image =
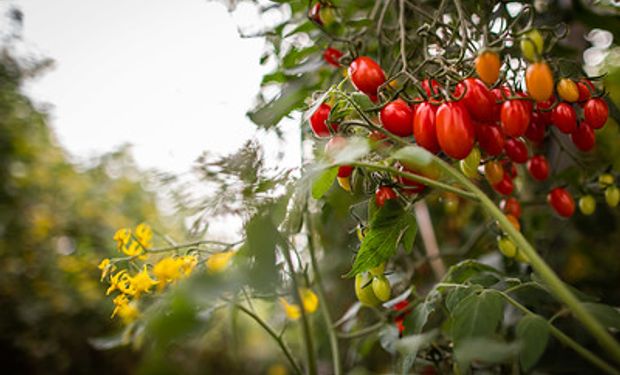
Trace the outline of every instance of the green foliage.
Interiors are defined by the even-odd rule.
[[[530,370],[538,361],[544,352],[546,348],[549,337],[549,333],[548,324],[545,320],[538,316],[526,316],[520,320],[516,327],[516,336],[521,342],[521,350],[519,356],[521,367],[526,372]]]

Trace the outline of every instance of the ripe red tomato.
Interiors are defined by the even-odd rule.
[[[506,100],[511,94],[510,89],[506,86],[503,86],[492,89],[491,92],[495,99],[494,113],[493,120],[496,121],[500,121],[501,115],[501,111],[502,105]]]
[[[528,158],[528,152],[527,147],[524,142],[518,139],[514,138],[510,138],[505,141],[504,148],[508,157],[514,162],[521,164],[526,162]]]
[[[591,98],[592,94],[595,90],[595,88],[591,81],[590,81],[586,79],[582,79],[581,81],[577,82],[577,86],[579,93],[579,97],[578,102],[582,103]]]
[[[462,102],[470,113],[472,119],[485,122],[492,121],[494,117],[495,97],[481,80],[474,78],[468,78],[458,84],[455,91],[455,96],[460,96],[465,90],[465,94],[462,99]]]
[[[572,133],[576,128],[576,114],[573,106],[567,103],[563,102],[556,106],[552,112],[552,121],[555,126],[562,132],[568,134]]]
[[[372,58],[364,56],[360,56],[353,61],[349,67],[348,73],[351,80],[356,89],[366,94],[372,98],[373,96],[376,98],[378,87],[382,85],[386,80],[384,72],[381,68]]]
[[[511,215],[518,219],[520,218],[522,213],[522,209],[518,200],[513,197],[508,197],[510,198],[503,199],[500,203],[500,209],[507,215]]]
[[[375,202],[378,207],[380,207],[384,206],[385,202],[390,199],[396,199],[397,195],[394,189],[388,186],[381,186],[376,190],[375,195]]]
[[[545,101],[539,102],[536,103],[536,108],[537,112],[540,117],[541,121],[546,125],[552,124],[552,110],[548,110],[555,104],[556,100],[555,96],[553,94],[551,98]]]
[[[595,136],[594,131],[590,125],[585,122],[581,122],[575,131],[571,134],[571,138],[576,147],[583,152],[587,152],[592,150],[595,144]]]
[[[421,84],[423,89],[428,97],[431,97],[439,93],[440,84],[434,79],[430,80],[428,79],[424,79]]]
[[[413,133],[417,144],[433,153],[437,153],[440,149],[437,138],[436,129],[436,115],[437,107],[427,102],[423,102],[418,105],[417,106],[414,117],[413,126]]]
[[[545,137],[546,133],[546,126],[542,120],[540,114],[537,112],[532,112],[532,120],[525,134],[526,138],[535,143],[539,143],[543,141]]]
[[[514,164],[514,163],[511,162],[507,160],[505,160],[502,165],[505,172],[513,179],[517,177],[517,170]]]
[[[339,61],[343,54],[340,50],[330,47],[329,47],[324,51],[323,56],[324,60],[329,64],[335,67],[340,67],[340,64],[341,65]]]
[[[353,171],[354,167],[352,166],[340,166],[338,170],[338,172],[337,176],[341,178],[345,178],[350,177]]]
[[[436,118],[436,129],[438,142],[442,150],[449,156],[456,159],[463,159],[470,153],[473,148],[475,140],[475,129],[468,112],[460,102],[448,102],[441,105],[437,111]]]
[[[329,125],[328,126],[327,122],[331,108],[328,104],[322,103],[311,116],[310,119],[311,128],[316,137],[323,138],[329,137],[331,135],[330,126],[333,131],[337,131],[339,125],[334,123]]]
[[[494,185],[492,185],[493,189],[497,191],[499,193],[506,196],[511,195],[514,189],[514,184],[508,173],[504,173],[502,180]]]
[[[523,100],[518,100],[508,100],[502,104],[501,113],[501,125],[505,134],[512,137],[518,137],[524,135],[531,121],[531,110],[528,110],[528,104]]]
[[[389,103],[380,110],[380,120],[384,128],[393,134],[403,137],[411,135],[413,131],[412,127],[413,119],[413,113],[410,106],[402,99],[397,99]]]
[[[569,217],[573,215],[575,208],[575,203],[572,196],[568,191],[563,188],[553,188],[547,196],[547,201],[557,213],[561,216],[565,217]]]
[[[487,154],[491,156],[495,156],[500,155],[504,148],[504,138],[499,127],[493,125],[481,124],[476,125],[476,132],[479,145]]]
[[[608,113],[609,111],[607,103],[601,98],[596,98],[594,99],[590,99],[585,103],[584,108],[584,118],[587,123],[594,129],[598,129],[602,128],[605,124],[608,118]]]
[[[549,175],[549,168],[550,170],[549,164],[545,156],[541,155],[534,155],[528,162],[527,166],[528,170],[533,178],[539,181],[545,180]]]

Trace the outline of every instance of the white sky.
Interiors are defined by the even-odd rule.
[[[14,0],[15,4],[25,13],[23,36],[27,43],[56,62],[56,67],[28,86],[28,92],[36,101],[53,104],[52,123],[62,145],[79,158],[108,151],[127,141],[134,145],[133,153],[139,165],[174,172],[185,172],[203,149],[218,153],[231,152],[255,134],[255,128],[245,116],[258,91],[261,77],[268,69],[258,63],[264,44],[263,39],[241,39],[238,35],[236,23],[251,24],[257,20],[256,11],[248,5],[239,8],[233,18],[220,3],[203,0]],[[297,122],[291,122],[290,133],[291,144],[286,150],[287,156],[282,166],[294,166],[299,159]],[[279,147],[274,138],[263,138],[268,150],[275,154]]]

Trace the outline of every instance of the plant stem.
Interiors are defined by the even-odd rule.
[[[314,225],[310,214],[307,210],[305,214],[307,229],[308,247],[317,287],[317,292],[321,311],[327,331],[328,336],[332,353],[332,360],[334,372],[334,375],[340,375],[342,372],[342,368],[340,359],[338,338],[337,337],[329,310],[321,275],[320,270],[316,256],[316,250],[313,236],[315,232],[313,231]]]
[[[615,369],[603,360],[590,351],[579,344],[547,321],[545,321],[551,334],[557,338],[561,342],[575,351],[584,358],[608,374],[612,374],[619,375],[620,371]],[[528,316],[535,316],[540,317],[512,298],[507,293],[499,291],[499,294],[507,301]]]
[[[277,343],[288,360],[292,367],[295,373],[299,375],[304,375],[299,365],[295,360],[292,354],[290,349],[284,340],[275,332],[271,326],[270,326],[256,314],[242,305],[234,302],[234,306],[243,312],[250,317],[260,325]]]
[[[519,249],[524,252],[529,259],[532,267],[541,278],[543,279],[554,296],[568,307],[574,315],[597,340],[602,347],[607,351],[616,362],[620,363],[620,345],[598,321],[585,309],[581,303],[559,278],[555,273],[538,254],[525,238],[511,223],[495,204],[474,184],[467,178],[440,158],[433,157],[439,167],[448,174],[464,186],[471,192],[476,195],[482,205],[499,223],[501,227],[515,242]]]

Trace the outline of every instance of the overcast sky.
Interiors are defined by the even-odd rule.
[[[255,134],[255,128],[245,116],[246,111],[251,107],[262,75],[267,70],[258,63],[264,44],[263,39],[243,39],[239,37],[236,25],[257,23],[256,11],[250,6],[241,6],[232,17],[220,3],[201,0],[14,0],[24,13],[24,39],[39,51],[55,60],[56,67],[28,86],[28,92],[37,101],[53,104],[52,123],[63,146],[80,158],[110,150],[126,141],[133,144],[135,157],[140,165],[176,172],[186,171],[202,150],[223,153],[232,151]],[[288,147],[285,164],[294,165],[298,159],[298,147]],[[268,149],[275,153],[278,144],[268,139]],[[289,132],[292,140],[299,139],[293,124]]]

